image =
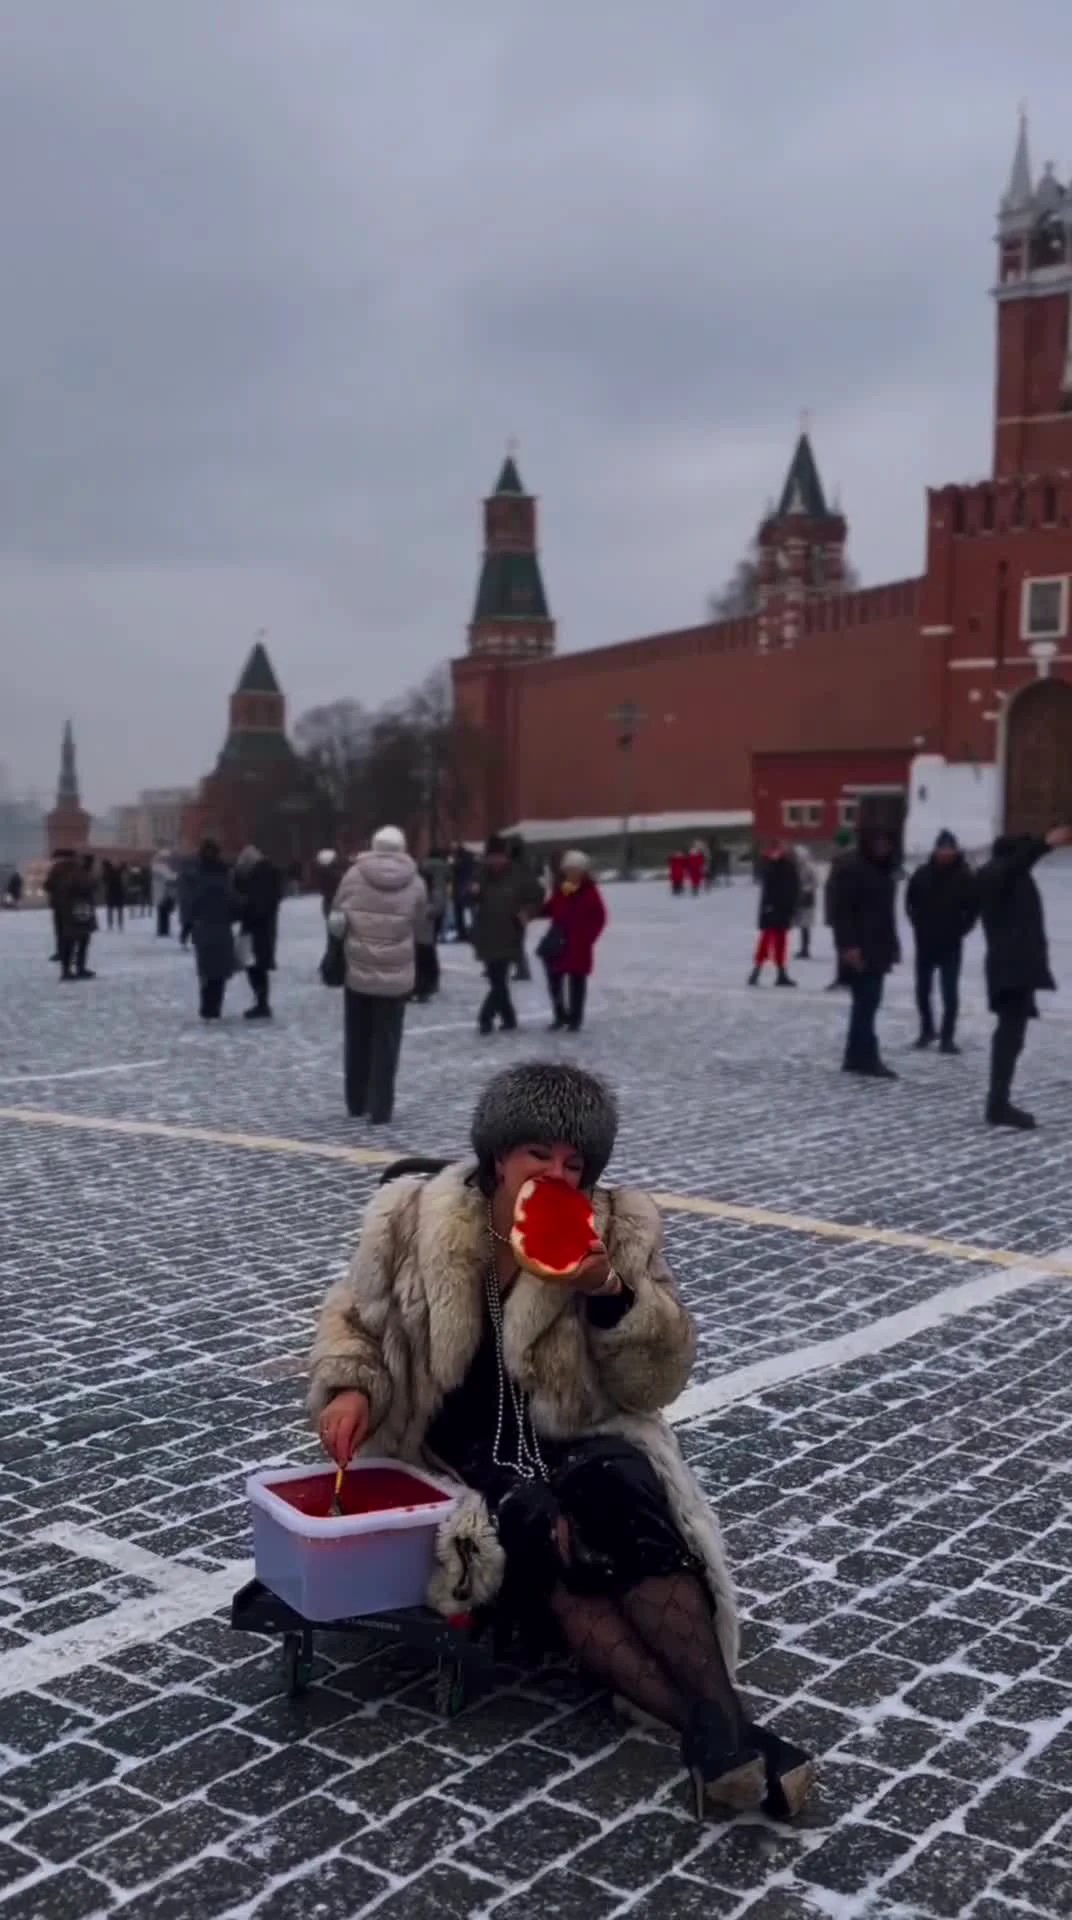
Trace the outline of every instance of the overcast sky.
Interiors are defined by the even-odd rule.
[[[53,787],[63,718],[75,720],[85,799],[99,810],[147,785],[193,782],[218,752],[229,691],[256,630],[264,626],[292,715],[334,696],[387,699],[463,646],[480,549],[479,505],[514,434],[524,481],[540,495],[545,579],[569,649],[692,622],[735,561],[783,475],[802,407],[810,408],[821,471],[849,514],[851,554],[868,584],[921,568],[924,485],[983,475],[988,463],[993,215],[1011,160],[1018,97],[1030,99],[1034,154],[1072,172],[1070,0],[904,0],[896,10],[859,0],[488,0],[0,0],[0,447],[0,760],[12,785]]]

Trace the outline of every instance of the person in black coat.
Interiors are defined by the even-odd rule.
[[[994,841],[992,856],[977,874],[981,918],[986,946],[986,981],[990,1008],[997,1018],[991,1044],[991,1070],[986,1115],[987,1123],[1031,1131],[1036,1125],[1033,1115],[1012,1104],[1011,1091],[1016,1065],[1023,1048],[1028,1020],[1038,1017],[1036,991],[1056,989],[1050,963],[1042,900],[1032,869],[1049,851],[1072,842],[1072,826],[1055,827],[1043,838],[1003,835]]]
[[[959,984],[964,940],[978,918],[978,892],[975,878],[952,831],[939,832],[931,858],[917,869],[908,883],[905,905],[915,936],[916,1001],[921,1021],[917,1049],[926,1050],[936,1037],[931,998],[934,975],[938,971],[942,1004],[940,1051],[946,1055],[960,1052],[954,1037],[959,1009]]]
[[[775,842],[759,866],[760,895],[758,917],[759,933],[749,985],[758,985],[764,963],[771,958],[777,969],[776,986],[792,988],[797,983],[787,973],[788,935],[794,921],[800,893],[800,871],[793,853],[785,846]]]
[[[248,1020],[262,1020],[271,1018],[269,999],[269,977],[275,966],[278,917],[282,893],[280,871],[251,844],[242,850],[235,864],[233,884],[237,901],[240,933],[248,944],[249,957],[246,962],[247,977],[255,999],[243,1016]]]
[[[187,877],[186,909],[197,964],[200,987],[200,1016],[204,1021],[221,1018],[226,985],[235,969],[233,926],[237,908],[228,873],[217,843],[205,839]]]
[[[901,958],[895,911],[897,864],[893,841],[884,831],[861,829],[856,853],[844,855],[833,870],[830,898],[830,914],[839,966],[852,997],[843,1071],[877,1079],[896,1079],[898,1075],[881,1060],[875,1026],[886,975]]]

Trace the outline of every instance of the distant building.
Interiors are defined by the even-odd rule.
[[[46,824],[44,810],[35,800],[0,795],[0,876],[4,876],[16,869],[22,871],[29,862],[43,857],[46,846]]]
[[[166,851],[177,847],[181,842],[185,812],[195,797],[196,790],[189,787],[143,789],[135,802],[117,806],[107,818],[109,839],[119,846]]]
[[[256,641],[230,699],[228,731],[214,770],[207,775],[184,810],[179,846],[192,852],[206,836],[218,840],[225,857],[232,858],[247,844],[253,844],[285,870],[304,871],[316,856],[320,810],[313,777],[286,737],[286,702],[264,645]]]

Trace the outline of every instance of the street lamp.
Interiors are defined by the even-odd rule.
[[[633,807],[633,750],[638,730],[647,721],[647,716],[634,701],[624,701],[607,716],[617,728],[617,744],[622,756],[622,817],[620,874],[622,879],[633,879],[633,867],[631,841],[631,826]]]

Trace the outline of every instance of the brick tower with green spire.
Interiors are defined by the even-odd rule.
[[[508,452],[493,492],[484,502],[484,551],[473,613],[468,632],[470,656],[517,661],[539,659],[554,653],[555,624],[549,613],[538,556],[536,499],[524,490],[513,453]]]

